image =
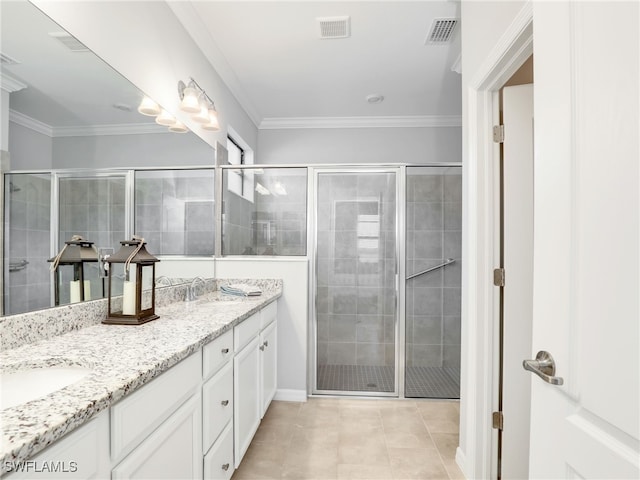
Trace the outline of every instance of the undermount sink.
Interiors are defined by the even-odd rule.
[[[81,380],[93,372],[91,368],[78,365],[57,365],[53,366],[27,367],[0,372],[0,410],[29,402],[55,392]]]

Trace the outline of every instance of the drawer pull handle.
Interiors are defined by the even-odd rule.
[[[223,464],[221,468],[223,469],[221,470],[227,471],[229,469],[230,465],[229,463],[224,463],[226,464]]]
[[[264,343],[263,345],[260,345],[259,349],[262,351],[266,350],[265,349]]]
[[[228,354],[229,352],[229,348],[225,348],[221,350],[222,354]]]
[[[266,341],[262,344],[266,347],[268,347],[268,341]]]
[[[229,400],[223,400],[222,402],[221,400],[221,405],[223,406],[227,406],[229,404]]]

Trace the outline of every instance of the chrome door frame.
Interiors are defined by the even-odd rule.
[[[406,187],[406,176],[405,166],[401,165],[391,166],[370,165],[346,166],[342,167],[334,165],[328,166],[308,166],[308,191],[309,195],[308,208],[308,234],[307,238],[310,261],[309,276],[309,320],[310,330],[309,334],[308,391],[309,395],[327,395],[381,397],[404,397],[405,350],[404,345],[405,324],[404,320],[405,312],[404,282],[405,272],[405,216],[406,204],[403,200]],[[316,315],[317,267],[317,253],[318,233],[317,229],[318,183],[318,178],[321,173],[351,173],[355,174],[372,173],[395,173],[396,185],[395,203],[396,201],[395,254],[396,273],[395,278],[395,351],[394,374],[394,392],[319,390],[317,386],[317,319]]]

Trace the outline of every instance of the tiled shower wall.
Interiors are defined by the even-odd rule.
[[[5,195],[5,208],[10,214],[5,220],[4,283],[4,297],[5,315],[40,309],[50,306],[50,277],[48,260],[50,256],[50,205],[51,179],[49,174],[17,174],[6,176]],[[17,266],[24,261],[29,262],[22,268]]]
[[[406,286],[406,367],[442,367],[459,371],[460,365],[461,244],[461,205],[462,198],[460,168],[456,167],[447,170],[444,174],[432,175],[423,175],[418,167],[413,175],[409,168],[407,178],[407,229],[406,266],[407,276],[441,263],[444,259],[453,258],[455,263],[407,281]]]
[[[396,225],[395,174],[344,174],[320,174],[318,187],[317,224],[317,365],[354,365],[393,366],[395,358],[394,318],[395,314],[395,231]]]

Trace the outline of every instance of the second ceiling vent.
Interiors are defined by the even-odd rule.
[[[454,18],[440,18],[438,19],[434,19],[430,30],[425,40],[425,45],[434,44],[443,44],[448,43],[452,40],[456,27],[458,23],[458,19]]]
[[[331,39],[348,38],[350,35],[350,16],[338,16],[336,17],[318,17],[317,19],[320,29],[320,39]]]

